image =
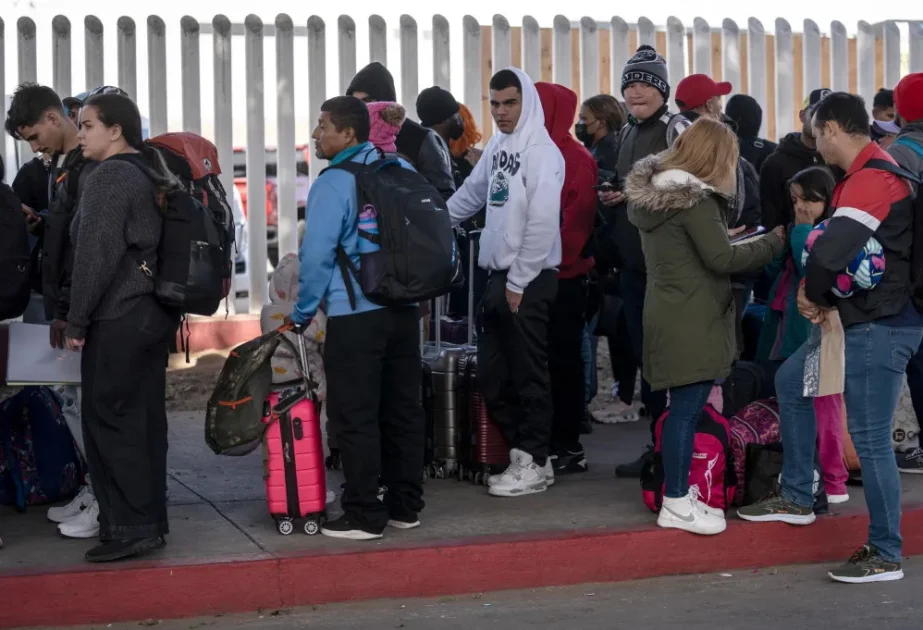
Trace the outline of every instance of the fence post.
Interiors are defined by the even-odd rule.
[[[418,31],[416,22],[412,16],[404,14],[400,18],[401,79],[401,99],[409,118],[417,119],[415,103],[419,93],[418,58]]]
[[[923,72],[923,22],[910,22],[908,25],[909,51],[909,71],[912,73]]]
[[[621,99],[621,78],[626,64],[629,58],[628,43],[628,26],[624,19],[615,15],[610,22],[610,79],[611,91]]]
[[[495,14],[492,20],[492,72],[495,73],[512,65],[511,33],[509,21],[503,15]]]
[[[136,26],[134,20],[129,17],[123,16],[118,19],[117,26],[118,35],[117,46],[118,76],[118,86],[125,91],[133,99],[137,99],[137,59],[136,36]]]
[[[104,34],[102,22],[95,16],[85,16],[84,24],[85,30],[85,64],[86,90],[91,90],[104,85]]]
[[[521,56],[524,72],[535,82],[541,81],[541,50],[540,29],[537,20],[533,17],[528,15],[523,17],[522,27],[521,50]]]
[[[892,20],[887,20],[883,26],[883,34],[884,44],[883,48],[884,56],[883,64],[884,68],[884,85],[879,87],[883,87],[889,89],[893,89],[901,79],[901,52],[900,31],[896,23]]]
[[[802,48],[803,72],[803,92],[806,97],[813,90],[822,87],[821,58],[821,36],[819,27],[813,20],[805,19],[803,23]]]
[[[741,78],[740,29],[733,19],[724,19],[722,23],[722,79],[732,84],[731,94],[723,98],[725,105],[731,95],[740,93],[742,89]]]
[[[20,84],[26,82],[35,82],[37,79],[37,61],[36,28],[35,22],[30,17],[22,17],[17,20],[18,42],[18,81]]]
[[[158,16],[148,16],[147,21],[147,51],[149,103],[150,113],[150,132],[152,137],[165,133],[168,129],[167,118],[167,88],[165,22]],[[213,22],[215,40],[217,43],[220,15]],[[226,163],[222,158],[219,147],[219,164],[226,164],[226,169],[230,164],[230,157]],[[216,61],[216,82],[219,80]],[[216,43],[216,60],[218,52]],[[217,125],[217,108],[216,110],[216,127]],[[231,189],[225,186],[229,193]],[[228,21],[228,30],[230,25]]]
[[[553,60],[553,82],[571,88],[572,84],[571,71],[571,23],[564,15],[556,15],[553,21],[553,52],[552,56]]]
[[[747,53],[748,73],[748,94],[754,98],[766,112],[767,108],[767,101],[766,97],[767,87],[765,69],[766,71],[766,43],[764,27],[758,19],[749,17],[748,24]],[[765,137],[767,126],[766,115],[762,120],[760,131],[761,137]]]
[[[339,95],[345,95],[349,86],[357,71],[355,21],[347,15],[340,15],[337,22],[338,36]]]
[[[379,62],[387,66],[387,29],[385,19],[378,15],[371,15],[369,18],[369,52],[370,62]]]
[[[775,64],[776,74],[775,97],[776,135],[781,136],[787,134],[794,124],[794,81],[792,63],[793,65],[793,43],[791,27],[787,21],[778,17],[775,22]]]
[[[52,24],[53,74],[53,87],[56,93],[63,97],[72,94],[72,85],[71,76],[72,72],[71,53],[71,24],[69,19],[62,15],[58,15],[53,18]]]
[[[485,145],[489,135],[489,130],[485,129],[481,113],[481,75],[480,60],[481,52],[480,48],[481,30],[477,19],[469,15],[465,15],[463,19],[463,40],[462,44],[464,75],[463,89],[464,95],[463,100],[475,119],[478,127],[485,135]]]
[[[294,83],[295,79],[294,58],[294,27],[292,19],[287,14],[279,14],[275,21],[275,37],[277,80],[276,84],[277,96],[277,173],[278,181],[276,203],[278,226],[278,258],[298,251],[298,220],[296,190],[296,143]]]
[[[840,21],[833,21],[831,24],[830,41],[831,39],[830,69],[831,83],[830,88],[834,91],[848,91],[849,87],[849,64],[848,37],[845,26]]]
[[[865,101],[870,111],[875,91],[875,38],[873,29],[867,21],[859,21],[857,33],[857,92]]]
[[[588,17],[583,17],[580,22],[580,79],[581,101],[600,93],[599,60],[599,42],[598,25],[595,19]]]
[[[308,101],[309,111],[309,118],[312,122],[312,127],[320,112],[321,107],[326,98],[326,49],[325,26],[323,19],[313,14],[308,20],[307,26],[308,34],[308,65],[309,97]],[[318,159],[311,159],[309,165],[310,175],[312,183],[326,166],[326,161]]]
[[[704,19],[696,17],[693,22],[693,73],[700,74],[711,75],[712,72],[711,67],[712,49],[711,44],[711,29],[708,23]]]
[[[685,29],[681,21],[673,15],[667,18],[666,29],[666,58],[668,69],[668,83],[675,87],[685,76],[685,64],[687,47],[686,42],[687,38]]]
[[[199,39],[200,27],[197,20],[189,16],[184,16],[181,20],[181,63],[182,83],[183,129],[200,135],[201,132],[201,104],[200,81],[200,58]]]
[[[247,222],[249,230],[248,256],[249,268],[249,306],[251,314],[259,311],[268,298],[267,275],[266,168],[264,92],[263,23],[258,16],[251,14],[245,18],[245,43],[247,98],[247,145],[246,158],[247,180]]]
[[[638,41],[639,45],[647,45],[656,48],[656,26],[648,17],[639,17],[637,24],[638,32]]]
[[[451,92],[450,35],[450,27],[447,19],[441,15],[434,15],[433,20],[433,84]]]
[[[232,205],[234,194],[233,117],[231,22],[226,16],[219,14],[214,17],[212,22],[214,85],[214,141],[218,154],[218,161],[221,168],[220,181]],[[166,132],[166,89],[164,23],[159,17],[151,16],[148,20],[149,73],[151,112],[151,136]],[[227,301],[228,309],[231,314],[236,314],[237,279],[236,272],[231,275],[230,297]],[[157,58],[163,62],[156,78],[153,71]],[[162,81],[163,88],[155,99],[155,92],[158,85],[155,81]],[[155,117],[155,102],[157,113]]]

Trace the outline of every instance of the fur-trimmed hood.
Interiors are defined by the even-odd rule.
[[[675,169],[663,170],[661,156],[653,155],[638,161],[633,167],[625,181],[624,191],[631,209],[631,221],[641,230],[650,231],[679,212],[693,208],[710,197],[720,195],[716,189],[687,172]]]

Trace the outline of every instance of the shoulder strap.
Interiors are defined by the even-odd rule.
[[[866,169],[871,169],[884,171],[907,180],[917,185],[923,185],[923,179],[919,176],[897,165],[885,160],[875,159],[871,159],[861,168]]]
[[[680,114],[673,114],[668,111],[663,114],[661,119],[666,125],[666,136],[667,148],[671,147],[676,140],[684,131],[690,127],[692,123],[684,116]]]
[[[923,144],[916,141],[905,135],[898,138],[894,143],[908,148],[915,153],[923,160]]]

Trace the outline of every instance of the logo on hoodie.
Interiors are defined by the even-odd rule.
[[[502,171],[495,171],[491,179],[489,193],[489,198],[488,202],[490,206],[497,207],[501,207],[505,205],[509,199],[509,181]]]
[[[493,154],[491,166],[491,179],[488,204],[492,207],[503,207],[509,199],[509,178],[517,174],[521,166],[520,153],[510,153],[501,149]]]

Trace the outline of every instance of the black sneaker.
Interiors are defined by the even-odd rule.
[[[382,538],[383,528],[374,528],[361,525],[350,519],[346,514],[335,520],[325,522],[321,528],[321,534],[328,537],[341,539],[354,540],[374,540]]]
[[[640,478],[643,469],[648,462],[652,460],[653,456],[653,446],[648,445],[644,453],[635,461],[617,466],[615,472],[616,477],[623,478]]]
[[[786,499],[780,495],[776,494],[756,503],[739,508],[737,514],[741,519],[752,522],[782,522],[793,525],[808,525],[813,523],[816,519],[813,507],[802,507]]]
[[[559,449],[549,456],[555,474],[584,473],[588,471],[588,465],[586,456],[583,447],[576,450],[564,449]]]
[[[829,577],[835,581],[854,584],[901,580],[904,576],[901,563],[888,561],[882,558],[877,549],[869,545],[863,545],[843,566],[828,573]]]
[[[388,526],[398,529],[407,530],[419,528],[421,524],[417,514],[407,511],[393,511],[389,517]]]
[[[96,563],[111,562],[141,555],[157,549],[163,548],[166,544],[165,539],[161,536],[154,537],[111,540],[94,547],[86,552],[85,557],[87,561]]]
[[[901,473],[914,474],[923,474],[923,449],[919,448],[915,448],[909,451],[895,453],[897,461],[898,468]]]

